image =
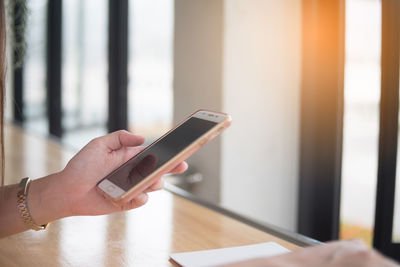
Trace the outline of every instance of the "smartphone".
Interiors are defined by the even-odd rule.
[[[198,110],[178,125],[165,134],[141,152],[136,155],[108,175],[98,183],[97,188],[99,192],[115,204],[120,205],[135,197],[154,183],[156,179],[167,173],[177,166],[180,162],[184,161],[205,144],[218,135],[231,124],[231,117],[227,114],[206,110]]]

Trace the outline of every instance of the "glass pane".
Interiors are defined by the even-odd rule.
[[[27,1],[28,13],[28,18],[26,32],[26,53],[25,58],[23,86],[24,88],[24,111],[26,118],[26,127],[40,133],[47,133],[48,129],[48,123],[46,113],[46,56],[45,52],[46,46],[46,38],[47,0],[37,0],[35,1]]]
[[[108,80],[107,76],[108,72],[107,46],[108,42],[108,1],[104,0],[87,0],[83,1],[77,0],[63,1],[63,89],[63,125],[66,130],[64,138],[65,142],[75,147],[81,147],[94,137],[106,133],[106,127],[108,104]]]
[[[129,82],[128,89],[129,101],[128,99],[129,129],[147,137],[147,143],[158,137],[169,129],[172,123],[172,106],[173,102],[172,79],[173,64],[172,59],[173,47],[173,12],[174,4],[173,0],[139,0],[129,2],[130,6],[129,39]]]
[[[381,22],[381,2],[377,0],[346,0],[346,50],[345,73],[345,97],[343,143],[342,182],[340,239],[363,238],[368,244],[372,244],[372,234],[374,222],[377,170],[378,148],[379,116],[380,86]]]

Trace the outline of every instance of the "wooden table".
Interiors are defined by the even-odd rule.
[[[46,231],[29,231],[0,240],[0,266],[168,266],[173,265],[169,257],[171,253],[245,245],[269,241],[274,241],[291,250],[299,249],[299,246],[206,207],[165,190],[151,193],[148,204],[138,209],[105,216],[87,217],[72,217],[53,222]],[[63,148],[58,142],[25,133],[25,131],[15,126],[7,125],[5,141],[6,147],[6,183],[17,183],[23,177],[28,176],[32,178],[44,176],[49,173],[59,171],[73,155],[73,151]]]

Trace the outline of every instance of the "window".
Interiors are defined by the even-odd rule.
[[[37,1],[27,1],[28,14],[26,27],[26,52],[25,57],[23,86],[24,90],[23,99],[24,104],[22,112],[24,113],[26,121],[26,128],[42,133],[47,133],[46,98],[46,28],[47,0],[39,0]]]
[[[368,244],[372,244],[372,234],[374,222],[376,187],[378,148],[379,119],[380,83],[381,27],[381,2],[377,0],[346,0],[346,11],[345,44],[346,54],[345,58],[344,107],[342,176],[340,227],[340,237],[344,239],[353,238],[363,238]]]
[[[129,41],[129,66],[128,89],[129,100],[128,101],[128,109],[129,129],[147,137],[147,141],[154,140],[167,131],[172,125],[172,108],[173,102],[172,79],[172,72],[173,68],[172,55],[174,2],[171,0],[138,0],[130,2]]]
[[[63,125],[65,132],[63,139],[66,143],[76,148],[80,148],[94,137],[102,135],[106,133],[108,86],[108,60],[107,56],[108,18],[108,1],[104,0],[88,0],[84,1],[76,0],[63,1],[63,56],[62,75]]]

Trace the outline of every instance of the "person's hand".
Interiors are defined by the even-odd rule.
[[[164,185],[160,176],[153,185],[133,199],[128,199],[126,203],[119,207],[113,204],[102,196],[96,189],[97,182],[145,148],[139,146],[144,143],[144,138],[140,136],[132,134],[126,131],[118,131],[107,135],[94,139],[89,143],[77,154],[71,159],[65,168],[60,174],[59,183],[66,201],[69,215],[95,215],[106,214],[118,211],[131,209],[139,207],[143,205],[147,202],[147,192],[161,189]],[[170,173],[179,173],[185,171],[187,167],[187,163],[181,162]]]
[[[228,266],[272,266],[276,267],[285,266],[301,266],[314,267],[318,266],[335,267],[349,266],[356,267],[360,266],[365,267],[373,266],[386,267],[399,266],[394,262],[386,258],[376,251],[367,247],[361,240],[345,240],[343,241],[337,241],[311,247],[302,249],[298,251],[271,257],[256,259],[233,264]]]

